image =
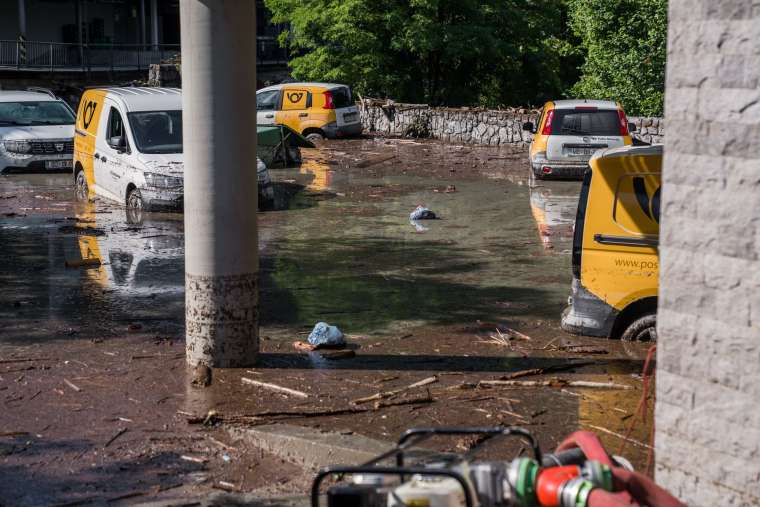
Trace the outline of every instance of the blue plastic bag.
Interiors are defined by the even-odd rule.
[[[420,220],[427,219],[435,219],[437,218],[434,212],[427,208],[420,205],[414,210],[410,214],[410,221]]]
[[[308,341],[311,345],[318,346],[337,346],[344,345],[345,341],[343,333],[335,326],[331,326],[324,322],[318,322],[308,337]]]

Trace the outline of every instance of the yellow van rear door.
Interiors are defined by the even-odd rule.
[[[104,93],[94,90],[85,93],[80,102],[75,127],[75,162],[78,161],[82,166],[84,170],[88,185],[91,192],[96,182],[94,174],[94,161],[93,157],[95,150],[95,145],[101,114],[103,109]]]
[[[308,121],[309,113],[308,109],[312,106],[312,94],[308,90],[302,89],[284,89],[282,99],[282,110],[277,113],[278,119],[277,123],[286,125],[299,133],[303,133],[302,122]]]
[[[587,213],[583,241],[583,257],[581,265],[581,284],[598,297],[619,310],[638,299],[657,295],[658,277],[658,251],[661,155],[645,155],[601,158],[594,161],[592,187],[589,196],[589,208],[593,213]]]

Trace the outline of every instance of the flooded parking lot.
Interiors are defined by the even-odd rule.
[[[248,464],[234,470],[221,459],[220,448],[199,447],[198,439],[221,438],[222,430],[187,425],[187,414],[205,414],[212,409],[222,416],[293,410],[293,398],[239,384],[241,374],[301,390],[313,399],[296,405],[308,410],[345,407],[353,399],[437,375],[429,390],[434,401],[420,407],[395,406],[345,417],[330,414],[280,417],[270,420],[391,439],[408,426],[438,424],[521,424],[536,432],[547,450],[576,427],[603,428],[610,450],[618,450],[642,395],[641,372],[646,348],[568,335],[559,329],[559,317],[571,289],[570,249],[579,182],[530,182],[522,150],[469,147],[380,138],[327,143],[318,150],[306,150],[300,168],[272,170],[278,209],[258,214],[261,286],[261,359],[254,371],[214,371],[214,383],[204,391],[190,388],[184,362],[184,217],[176,214],[128,214],[124,208],[97,200],[86,205],[75,202],[68,174],[0,176],[0,278],[4,290],[0,296],[0,391],[5,407],[1,427],[24,434],[0,447],[0,456],[17,484],[30,477],[47,477],[38,495],[25,500],[80,498],[59,481],[64,471],[47,466],[53,461],[80,456],[65,474],[85,474],[93,463],[100,469],[88,494],[97,499],[137,491],[148,498],[197,493],[223,477],[247,491],[265,483],[252,469],[278,459],[238,449],[233,460]],[[338,360],[292,348],[321,320],[341,327],[357,356]],[[528,369],[547,370],[540,380],[561,377],[554,386],[539,388],[486,388],[481,382]],[[640,421],[632,431],[625,454],[644,467],[650,425]],[[124,483],[108,482],[110,468],[130,457],[132,452],[149,462]],[[203,466],[179,467],[173,479],[159,474],[159,469],[176,465],[183,452],[205,453]],[[563,383],[578,379],[621,384],[630,390],[573,390]],[[439,219],[410,222],[409,213],[419,204],[434,210]],[[158,431],[177,439],[165,448],[144,437]],[[300,492],[304,477],[283,481],[281,491]],[[104,444],[122,427],[130,429],[104,450]],[[211,483],[192,479],[199,472],[212,477]],[[502,339],[515,330],[525,339]]]
[[[279,210],[259,214],[262,279],[262,326],[305,325],[321,320],[333,320],[351,332],[376,333],[406,326],[504,318],[546,321],[551,329],[566,300],[570,281],[569,252],[577,182],[550,182],[531,187],[522,172],[499,167],[521,161],[518,156],[472,162],[474,148],[464,155],[442,145],[422,144],[397,148],[404,156],[363,169],[341,153],[332,158],[316,153],[299,168],[271,171],[278,185]],[[182,334],[183,302],[183,224],[181,215],[146,213],[137,220],[119,206],[99,201],[85,205],[74,202],[68,175],[16,175],[3,177],[4,213],[0,227],[6,247],[3,274],[7,288],[2,316],[8,323],[3,342],[30,340],[30,325],[42,336],[58,333],[91,335],[120,334],[118,323],[142,322],[160,332]],[[410,223],[409,212],[420,203],[436,211],[439,220]],[[65,268],[84,258],[98,258],[101,265],[69,270]],[[435,165],[448,160],[468,164],[454,173]],[[375,141],[354,142],[358,154],[378,148]],[[418,151],[436,159],[427,163],[410,157]],[[417,173],[419,163],[429,166],[429,172]]]

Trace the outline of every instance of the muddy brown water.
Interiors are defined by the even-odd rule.
[[[328,143],[305,154],[305,162],[296,169],[271,170],[277,193],[277,210],[259,214],[262,355],[254,370],[214,371],[214,383],[204,390],[190,389],[183,358],[184,274],[184,226],[181,214],[128,215],[122,207],[99,200],[85,205],[74,202],[69,175],[16,175],[0,177],[0,386],[0,467],[7,478],[0,486],[0,497],[9,505],[78,501],[102,502],[126,495],[141,499],[203,495],[224,481],[243,491],[305,492],[309,474],[240,442],[228,442],[223,426],[208,428],[187,424],[184,413],[204,414],[210,409],[229,416],[270,411],[333,409],[348,406],[351,400],[439,375],[429,389],[435,403],[388,407],[348,416],[280,417],[273,420],[393,440],[402,430],[415,425],[520,424],[535,432],[547,450],[576,428],[597,429],[610,450],[617,452],[624,442],[618,437],[637,421],[623,453],[644,468],[651,425],[634,417],[641,394],[640,377],[646,347],[571,336],[559,330],[558,318],[569,294],[571,237],[579,182],[529,182],[524,152],[519,150],[449,146],[430,142],[368,139]],[[633,386],[632,390],[537,388],[472,389],[472,384],[529,368],[563,367],[580,360],[591,364],[525,380],[567,379],[615,382]],[[318,320],[339,325],[356,351],[356,358],[334,360],[292,349]],[[305,401],[240,383],[242,375],[304,391],[311,396]],[[487,456],[512,458],[523,444],[507,442],[490,447]],[[440,219],[410,223],[409,214],[420,203],[434,211]],[[604,355],[572,354],[559,349],[567,343],[602,348]],[[497,329],[516,328],[533,339],[498,342]],[[466,442],[441,442],[443,449],[461,451]],[[75,266],[83,257],[100,259],[100,266]]]

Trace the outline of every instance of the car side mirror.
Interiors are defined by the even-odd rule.
[[[628,129],[629,133],[632,133],[637,131],[637,127],[635,123],[629,122],[628,125]]]
[[[524,130],[532,132],[530,133],[535,133],[534,125],[532,122],[528,121],[528,122],[523,123],[522,128]]]
[[[109,146],[119,152],[125,152],[127,147],[126,139],[122,136],[115,136],[110,138],[109,142]]]

